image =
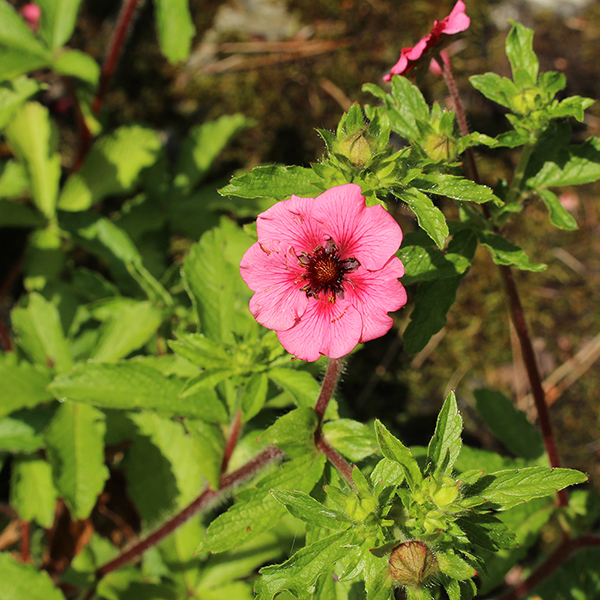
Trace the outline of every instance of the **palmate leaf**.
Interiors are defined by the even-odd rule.
[[[92,510],[108,476],[108,470],[104,464],[104,444],[105,418],[103,413],[92,406],[65,402],[59,407],[46,432],[46,439],[48,454],[52,467],[54,482],[60,494],[64,499],[74,518],[79,519],[87,518]]]
[[[325,464],[325,455],[313,453],[295,459],[285,463],[275,471],[263,477],[255,486],[239,493],[235,505],[212,521],[199,545],[197,552],[222,552],[238,546],[254,538],[275,526],[281,517],[286,514],[286,509],[274,499],[270,492],[271,489],[310,491],[321,475]]]
[[[310,594],[317,580],[320,575],[331,571],[335,562],[348,553],[347,544],[351,543],[353,536],[352,532],[337,532],[301,549],[285,562],[280,565],[276,565],[265,567],[260,571],[261,577],[256,586],[257,600],[271,600],[279,591],[288,590],[298,597],[302,598]]]
[[[312,169],[296,166],[286,167],[273,165],[256,167],[249,173],[233,178],[230,183],[218,192],[223,195],[239,196],[245,198],[273,198],[279,200],[287,199],[294,195],[301,197],[315,197],[322,192],[323,181]]]
[[[585,474],[575,470],[562,468],[536,467],[529,467],[521,469],[511,469],[497,472],[486,475],[469,488],[468,495],[476,495],[485,498],[488,502],[499,510],[506,510],[531,499],[544,497],[554,493],[574,484],[587,482],[588,478]]]
[[[429,472],[434,473],[450,474],[461,450],[462,445],[461,436],[463,426],[462,419],[458,411],[455,394],[452,390],[448,395],[439,413],[434,434],[429,444],[427,454],[428,465]]]

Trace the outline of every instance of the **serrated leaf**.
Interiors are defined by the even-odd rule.
[[[59,313],[55,306],[39,294],[33,293],[28,296],[28,303],[26,307],[21,306],[13,310],[11,315],[13,327],[18,336],[18,343],[25,353],[30,357],[33,362],[55,369],[57,373],[62,373],[71,368],[72,362],[68,343],[63,333]]]
[[[500,236],[490,232],[482,232],[480,241],[489,251],[495,264],[512,266],[522,270],[538,272],[546,269],[546,264],[532,263],[524,250]]]
[[[537,82],[539,63],[532,46],[534,31],[515,21],[506,41],[506,53],[511,65],[514,76],[517,69],[524,69],[527,73],[534,84]]]
[[[351,534],[344,532],[339,532],[324,538],[296,552],[292,557],[282,564],[265,567],[260,571],[261,577],[256,586],[257,600],[271,600],[279,591],[288,590],[298,597],[304,597],[311,592],[314,585],[320,575],[331,571],[336,561],[342,558],[347,552],[346,544],[351,540]]]
[[[419,352],[425,347],[433,335],[440,331],[446,325],[446,315],[456,299],[456,294],[462,279],[462,275],[431,281],[424,281],[419,284],[415,305],[410,317],[410,321],[403,334],[404,349],[407,353],[412,354]]]
[[[450,474],[461,450],[462,445],[461,436],[463,426],[462,419],[459,413],[456,401],[455,393],[452,390],[448,395],[438,415],[435,431],[427,449],[427,461],[431,466],[429,470],[436,473],[443,468],[443,474]]]
[[[471,543],[488,550],[495,551],[504,548],[510,548],[517,545],[515,534],[506,527],[499,519],[492,515],[484,515],[472,513],[467,517],[457,519],[457,523],[468,538]]]
[[[214,121],[208,122],[193,128],[186,139],[182,143],[175,170],[174,179],[174,186],[188,194],[205,176],[213,162],[233,136],[252,123],[241,114],[233,115],[225,115]]]
[[[489,72],[482,75],[475,75],[470,77],[469,80],[474,87],[487,98],[505,107],[512,108],[512,99],[517,93],[517,89],[511,80],[500,76],[495,73]]]
[[[285,463],[273,472],[266,475],[253,487],[238,494],[236,503],[226,512],[217,517],[210,525],[198,548],[197,552],[222,552],[238,546],[252,539],[275,526],[281,517],[286,514],[286,509],[275,500],[270,493],[271,489],[310,491],[322,473],[325,461],[324,454],[314,454],[309,456],[304,456]]]
[[[184,260],[182,275],[197,312],[202,333],[215,342],[234,343],[234,336],[231,326],[233,319],[234,300],[236,280],[240,279],[239,272],[227,259],[224,253],[224,247],[227,242],[223,232],[219,229],[213,229],[202,236],[198,244],[194,246]]]
[[[318,421],[316,413],[312,408],[306,407],[302,407],[293,410],[281,417],[261,435],[261,441],[275,445],[285,452],[292,458],[309,455],[316,451],[314,436]]]
[[[476,570],[463,559],[457,555],[443,552],[435,554],[441,572],[454,579],[461,580],[469,579],[477,574]]]
[[[91,56],[82,52],[75,50],[68,50],[59,54],[54,58],[52,66],[55,71],[60,74],[77,78],[87,83],[93,87],[97,85],[100,74],[100,68],[98,64]]]
[[[420,469],[409,448],[391,434],[380,421],[375,420],[375,429],[378,443],[381,451],[385,458],[397,462],[403,468],[405,476],[410,488],[413,489],[421,482],[423,477]]]
[[[353,462],[359,461],[377,452],[377,441],[372,430],[368,426],[363,423],[349,419],[338,419],[326,422],[323,426],[323,434],[328,443],[343,455]]]
[[[225,438],[222,430],[220,426],[208,423],[199,419],[187,419],[185,422],[186,429],[193,438],[195,448],[194,455],[200,466],[202,474],[214,489],[218,489],[225,444]],[[194,545],[194,550],[197,544],[197,539]]]
[[[440,279],[464,274],[470,266],[471,262],[468,258],[459,254],[444,252],[436,247],[430,246],[408,245],[402,247],[397,254],[405,266],[405,272],[402,281],[405,286],[413,283]]]
[[[297,370],[289,368],[275,368],[268,371],[269,378],[275,383],[291,395],[296,403],[300,407],[314,407],[319,394],[320,388],[318,382],[306,371]]]
[[[49,115],[48,109],[37,102],[28,102],[20,108],[6,129],[6,134],[9,142],[20,162],[24,165],[29,177],[31,193],[38,209],[48,218],[54,217],[56,209],[56,203],[61,172],[60,156],[56,151],[56,141]]]
[[[2,381],[2,401],[0,405],[0,418],[19,409],[32,407],[52,399],[52,393],[46,389],[48,384],[52,381],[52,377],[48,369],[32,365],[26,362],[18,364],[11,358],[7,356],[0,356],[0,381]]]
[[[158,329],[162,321],[162,311],[148,301],[139,302],[124,298],[115,298],[96,308],[92,313],[103,322],[98,331],[99,335],[98,339],[90,354],[90,358],[103,362],[113,362],[125,357],[148,342]]]
[[[5,600],[16,600],[20,599],[35,600],[65,600],[64,596],[59,589],[55,587],[47,572],[37,570],[33,565],[20,563],[12,557],[10,552],[0,552],[0,599]]]
[[[138,182],[140,170],[155,163],[162,145],[160,139],[154,130],[137,125],[121,127],[112,133],[102,137],[96,142],[87,156],[81,169],[68,178],[58,201],[58,208],[68,211],[84,211],[107,196],[131,192]]]
[[[483,497],[490,503],[498,506],[498,510],[506,510],[522,502],[526,502],[534,498],[539,498],[547,496],[567,487],[579,483],[584,483],[588,479],[585,474],[575,470],[562,468],[536,467],[528,467],[528,468],[499,471],[485,476],[470,488],[469,494],[475,494]]]
[[[547,109],[549,118],[556,119],[558,118],[573,117],[580,122],[583,122],[584,118],[584,111],[596,102],[593,99],[580,97],[581,96],[571,96],[559,102],[555,102]]]
[[[296,490],[292,491],[276,490],[271,491],[274,498],[280,503],[285,506],[290,513],[295,517],[315,526],[335,530],[343,530],[347,529],[349,524],[354,522],[346,514],[331,508],[325,506],[306,493]]]
[[[468,201],[478,203],[483,203],[492,201],[497,205],[501,205],[504,203],[496,196],[495,196],[492,189],[486,186],[477,184],[470,180],[457,176],[441,173],[424,174],[412,180],[410,184],[424,192],[431,193],[462,201]]]
[[[548,209],[550,221],[553,225],[561,229],[570,230],[574,230],[578,229],[577,223],[575,219],[564,207],[557,196],[549,190],[545,189],[539,189],[538,194]]]
[[[35,520],[41,527],[50,528],[53,523],[58,494],[52,480],[52,468],[48,462],[36,456],[16,457],[12,464],[10,503],[18,512],[20,518],[28,522]]]
[[[0,83],[0,129],[3,129],[11,119],[14,114],[25,101],[39,91],[40,87],[38,82],[25,76],[21,76],[9,81]],[[2,196],[2,187],[0,184],[0,196]],[[12,161],[4,163],[4,165],[11,164]],[[0,175],[0,182],[4,176]]]
[[[187,398],[179,397],[184,381],[175,377],[166,377],[151,367],[133,362],[124,362],[113,364],[88,362],[84,364],[79,364],[69,373],[57,377],[49,387],[57,398],[63,398],[109,408],[128,409],[151,408],[161,413],[201,418],[212,422],[222,422],[227,420],[227,412],[212,390],[208,389]]]
[[[397,461],[384,458],[377,463],[370,476],[371,482],[375,489],[375,494],[389,486],[398,486],[404,481],[404,471]]]
[[[53,473],[53,479],[57,489],[65,501],[75,519],[86,519],[91,512],[109,474],[104,462],[104,448],[105,418],[103,413],[91,406],[65,402],[58,409],[48,427],[46,434],[47,450]]]
[[[82,0],[38,0],[42,15],[40,21],[40,35],[52,50],[62,47],[70,39],[74,29],[78,10]]]
[[[196,31],[191,17],[188,0],[158,0],[155,4],[155,11],[158,30],[158,37],[161,50],[164,55],[172,64],[187,59],[189,55],[192,41]]]
[[[439,248],[443,248],[449,232],[444,215],[433,203],[430,198],[415,188],[405,188],[398,191],[394,190],[393,192],[398,198],[406,203],[416,216],[420,227],[426,232]]]
[[[539,432],[527,419],[524,413],[516,409],[513,403],[500,392],[484,389],[474,390],[474,395],[477,402],[477,410],[494,435],[514,454],[529,460],[534,460],[540,457],[544,452],[543,440]]]
[[[424,120],[429,120],[429,108],[419,88],[412,83],[408,78],[402,77],[392,77],[392,96],[385,99],[386,111],[390,121],[391,129],[406,139],[411,140],[417,140],[421,136],[417,124],[417,119]]]
[[[176,341],[169,341],[169,347],[178,355],[198,366],[207,369],[211,369],[222,368],[230,364],[231,358],[227,351],[225,346],[214,341],[201,334],[187,334],[178,336]]]
[[[315,197],[322,192],[323,181],[312,169],[296,166],[286,167],[273,165],[256,167],[249,173],[233,178],[230,183],[219,191],[220,194],[250,198],[274,198],[278,200],[288,199],[293,195],[301,197]]]
[[[44,441],[42,433],[51,417],[55,406],[49,406],[44,408],[38,407],[34,410],[20,410],[15,412],[8,417],[0,418],[0,452],[22,453],[30,453],[44,447]]]
[[[245,423],[258,414],[266,402],[268,389],[268,377],[266,373],[259,373],[247,378],[240,400],[240,404],[243,414],[243,420]]]
[[[35,35],[27,25],[24,20],[6,0],[0,0],[0,45],[2,48],[3,54],[12,50],[20,51],[22,57],[27,61],[28,55],[41,59],[49,57],[49,52],[43,46]]]

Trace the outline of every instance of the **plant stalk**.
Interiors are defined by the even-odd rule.
[[[342,357],[336,359],[330,358],[328,365],[322,384],[319,396],[314,409],[318,418],[318,426],[317,431],[320,430],[324,416],[341,372],[343,361]]]

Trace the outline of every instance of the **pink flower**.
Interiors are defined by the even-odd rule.
[[[33,3],[28,3],[23,6],[20,11],[24,19],[32,30],[36,32],[39,27],[39,21],[41,17],[41,9],[37,4]]]
[[[332,358],[338,358],[347,354],[358,344],[384,335],[392,326],[393,320],[387,313],[398,309],[406,303],[406,291],[398,279],[405,273],[402,263],[394,254],[400,246],[402,235],[401,229],[391,215],[380,205],[367,207],[359,185],[346,184],[331,188],[314,199],[294,196],[273,206],[259,216],[257,221],[258,241],[250,247],[242,259],[240,267],[242,277],[254,294],[250,302],[250,310],[260,324],[276,331],[280,342],[288,352],[303,360],[314,361],[322,355]]]
[[[389,74],[383,77],[384,81],[389,82],[393,75],[407,75],[417,64],[419,60],[425,54],[440,43],[442,34],[451,35],[466,30],[470,24],[470,19],[465,12],[466,6],[462,0],[458,0],[450,14],[441,21],[435,21],[432,29],[428,35],[424,37],[413,47],[402,48],[400,57],[397,63],[392,68]]]

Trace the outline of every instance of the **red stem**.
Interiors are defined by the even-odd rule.
[[[107,92],[109,88],[126,39],[131,27],[136,10],[141,0],[124,0],[121,10],[119,14],[116,27],[109,43],[109,49],[101,71],[100,79],[97,93],[92,104],[92,110],[95,115],[99,114],[101,109]]]
[[[554,572],[571,557],[574,552],[583,547],[596,546],[600,546],[600,536],[594,535],[585,535],[575,539],[565,539],[544,562],[537,567],[531,574],[531,575],[503,594],[498,600],[519,600],[529,595],[537,585]]]
[[[15,263],[4,281],[0,290],[0,307],[3,304],[5,299],[16,280],[19,276],[22,270],[24,262],[24,255]],[[13,347],[12,341],[9,329],[3,319],[0,319],[0,342],[4,351],[8,352],[12,351]]]
[[[322,453],[326,455],[327,458],[336,469],[337,469],[350,485],[351,487],[355,487],[352,476],[352,466],[332,447],[329,444],[321,434],[315,441],[317,446]]]
[[[226,473],[231,457],[236,446],[242,425],[242,413],[241,409],[238,409],[231,424],[229,435],[225,448],[221,468],[221,474]]]
[[[21,562],[26,563],[30,562],[30,525],[28,521],[22,520],[20,522],[20,531],[21,535],[20,546],[20,554]]]
[[[342,362],[342,358],[333,359],[332,357],[329,361],[328,365],[322,384],[319,396],[314,409],[318,418],[318,426],[317,431],[319,431],[326,411],[341,372]]]
[[[511,317],[518,336],[531,390],[533,395],[546,450],[552,467],[560,467],[560,462],[557,447],[550,420],[548,408],[540,374],[519,295],[512,271],[509,266],[499,265],[501,275],[509,302]],[[443,61],[443,75],[453,101],[461,135],[468,135],[469,131],[464,109],[448,62]],[[472,148],[467,148],[466,153],[472,180],[479,184],[479,176]],[[558,504],[562,506],[568,506],[568,495],[565,489],[558,492]],[[487,205],[482,205],[485,218],[491,222],[491,215]]]

